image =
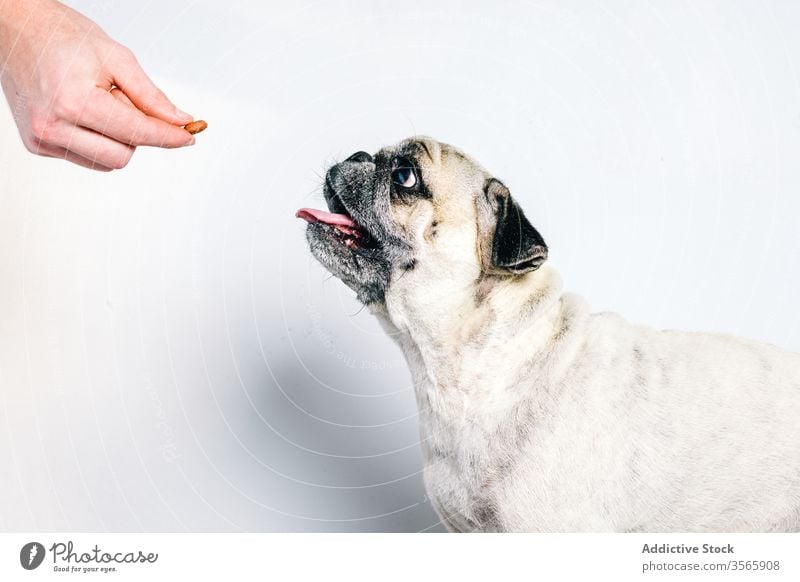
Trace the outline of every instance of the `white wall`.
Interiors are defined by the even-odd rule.
[[[414,133],[426,133],[466,149],[506,182],[547,240],[568,289],[584,294],[598,310],[610,309],[652,326],[732,332],[800,350],[800,242],[795,224],[800,213],[800,2],[784,1],[423,2],[72,1],[128,46],[180,106],[211,124],[190,151],[139,151],[128,169],[105,176],[26,154],[5,108],[0,115],[0,459],[0,530],[440,530],[423,488],[413,394],[401,355],[347,290],[308,256],[296,207],[321,204],[320,178],[328,164],[360,149],[371,151]]]

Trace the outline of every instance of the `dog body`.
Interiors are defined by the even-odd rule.
[[[560,293],[557,276],[544,266],[531,286],[493,295],[464,321],[457,306],[432,306],[420,288],[419,305],[410,308],[396,305],[394,289],[387,296],[387,312],[378,315],[401,346],[410,365],[417,394],[426,464],[425,479],[429,494],[452,529],[459,531],[790,531],[800,530],[800,384],[800,357],[771,347],[717,335],[657,331],[632,325],[612,313],[590,314],[581,298]],[[432,314],[453,313],[450,322]]]
[[[425,137],[333,167],[326,180],[326,200],[336,214],[316,213],[307,233],[316,258],[355,290],[402,349],[411,369],[418,402],[427,490],[447,526],[457,531],[800,531],[800,355],[726,336],[654,330],[634,325],[611,313],[590,314],[582,298],[562,292],[558,274],[546,264],[547,247],[502,184],[460,151]],[[355,242],[330,230],[354,232]]]

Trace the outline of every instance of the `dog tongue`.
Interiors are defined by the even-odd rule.
[[[348,216],[344,214],[337,214],[315,209],[307,208],[301,208],[296,213],[296,217],[310,222],[320,222],[331,225],[338,226],[343,226],[352,228],[356,228],[356,223]]]

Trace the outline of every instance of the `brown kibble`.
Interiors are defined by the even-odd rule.
[[[208,126],[207,122],[203,120],[197,120],[192,122],[185,125],[184,129],[191,134],[196,134],[201,132],[207,128]]]

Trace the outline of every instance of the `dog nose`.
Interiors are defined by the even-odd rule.
[[[362,151],[359,151],[350,156],[346,161],[351,162],[373,162],[372,156],[366,152]]]

